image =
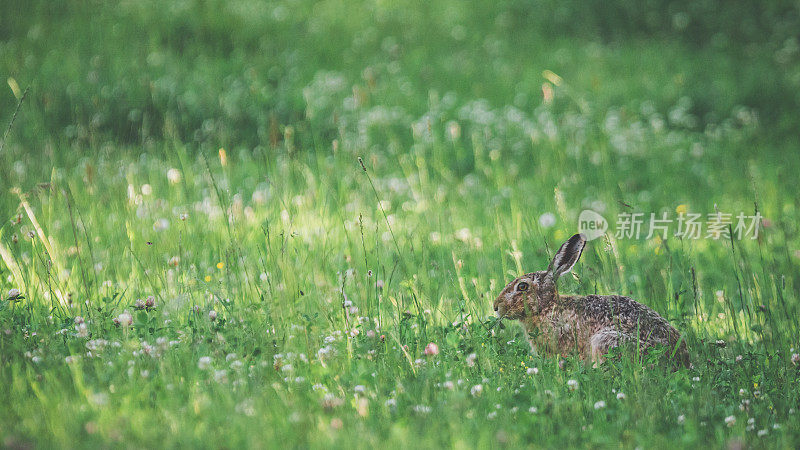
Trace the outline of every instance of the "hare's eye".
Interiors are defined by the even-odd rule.
[[[518,291],[524,291],[528,289],[529,285],[527,282],[521,281],[523,282],[518,283],[517,287]]]

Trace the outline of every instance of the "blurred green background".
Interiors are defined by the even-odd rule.
[[[310,148],[312,132],[335,135],[336,123],[320,111],[310,112],[309,104],[326,102],[307,89],[327,72],[336,72],[349,95],[352,88],[360,101],[395,108],[417,117],[428,109],[430,92],[453,93],[461,100],[484,98],[493,106],[512,105],[529,111],[541,103],[542,70],[552,70],[568,82],[571,92],[555,105],[557,111],[579,104],[599,113],[610,107],[637,110],[643,100],[663,115],[683,97],[690,99],[691,128],[701,131],[734,115],[737,107],[751,108],[777,142],[796,135],[799,102],[798,33],[800,18],[797,2],[701,1],[566,1],[432,2],[286,1],[43,1],[5,0],[0,18],[0,71],[23,88],[31,86],[31,95],[14,132],[14,142],[32,152],[47,144],[68,144],[77,149],[100,148],[109,143],[143,146],[174,138],[194,146],[273,145],[282,138],[272,136],[288,124],[297,124],[297,139]],[[16,103],[15,92],[3,87],[0,98],[5,124]]]

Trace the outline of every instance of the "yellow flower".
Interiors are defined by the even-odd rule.
[[[216,266],[219,269],[223,269],[224,267],[224,263],[222,262],[218,262]]]
[[[212,278],[211,277],[210,275],[206,275],[204,279],[205,279],[205,282],[210,282]]]
[[[686,214],[688,210],[688,205],[684,204],[681,204],[676,207],[676,212],[679,214]]]
[[[219,151],[219,156],[220,162],[223,167],[227,165],[227,157],[226,152],[224,148],[220,148]]]

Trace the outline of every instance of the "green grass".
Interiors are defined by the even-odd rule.
[[[0,444],[6,447],[441,447],[723,447],[731,445],[794,448],[800,443],[798,365],[790,360],[799,347],[800,267],[797,134],[800,80],[796,6],[775,2],[756,12],[736,2],[716,16],[710,3],[619,5],[505,1],[492,6],[449,1],[409,2],[33,2],[13,0],[0,6],[0,74],[12,89],[0,88],[0,115],[3,133],[24,89],[31,86],[0,156],[0,297],[17,288],[25,298],[0,304]],[[589,243],[573,275],[560,280],[562,294],[618,293],[635,297],[672,321],[687,338],[694,368],[672,372],[626,356],[597,368],[576,359],[531,355],[521,327],[494,321],[491,301],[519,273],[545,269],[556,247],[575,231],[579,212],[597,209],[614,225],[618,212],[742,212],[766,217],[758,240],[616,239],[613,233]],[[151,296],[156,307],[137,311],[136,301]],[[557,217],[553,227],[539,223],[545,212]],[[131,326],[114,324],[125,312],[131,313]],[[430,342],[438,344],[438,355],[424,355]],[[553,89],[553,101],[544,102],[542,90]]]

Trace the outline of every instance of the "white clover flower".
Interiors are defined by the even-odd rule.
[[[477,384],[472,387],[470,391],[471,395],[476,397],[481,395],[483,391],[483,387],[481,384]]]
[[[209,320],[214,321],[217,319],[218,315],[218,314],[215,310],[211,310],[210,312],[209,310],[208,316]]]
[[[390,398],[386,400],[384,404],[386,406],[391,408],[396,407],[397,403],[395,399],[394,398]]]
[[[168,220],[165,218],[160,218],[154,222],[153,226],[153,230],[157,232],[161,232],[165,231],[169,228],[170,224]]]
[[[796,353],[793,353],[791,357],[791,362],[795,365],[796,365],[800,364],[800,354]]]
[[[736,421],[736,417],[732,415],[731,416],[727,416],[724,420],[725,424],[729,427],[733,427],[735,425]]]
[[[127,311],[122,312],[117,318],[117,322],[124,327],[130,326],[132,323],[132,315]]]
[[[539,370],[538,368],[534,367],[530,368],[528,368],[526,372],[529,375],[534,375],[538,374]]]
[[[88,328],[85,323],[82,322],[75,326],[77,332],[77,336],[81,338],[86,338],[90,335],[89,334]]]
[[[168,181],[172,184],[176,184],[181,182],[182,176],[180,170],[179,170],[175,168],[170,168],[167,172],[167,177]]]
[[[487,415],[487,419],[492,420],[494,420],[497,416],[498,415],[497,411],[492,411]]]
[[[211,365],[211,358],[208,356],[202,356],[198,361],[198,367],[200,370],[204,370],[208,369]]]
[[[227,371],[223,369],[224,370],[218,370],[214,372],[214,377],[215,381],[219,383],[223,383],[227,382]]]
[[[250,417],[254,416],[256,412],[255,409],[254,404],[252,399],[247,399],[242,402],[236,405],[235,410],[238,413],[243,414]]]
[[[768,434],[768,430],[766,429],[762,429],[757,432],[757,436],[760,437],[762,437]]]
[[[267,192],[263,190],[255,190],[252,195],[251,197],[253,202],[260,205],[266,203],[267,199]]]
[[[466,358],[466,362],[468,367],[474,367],[476,363],[477,358],[477,354],[475,353],[470,353]]]
[[[366,387],[362,385],[356,385],[354,388],[354,392],[361,394],[362,394],[366,391]]]
[[[89,397],[89,401],[93,404],[97,406],[103,406],[107,404],[108,402],[108,394],[104,393],[94,393]]]
[[[450,380],[448,380],[443,383],[443,386],[445,389],[452,390],[454,389],[454,383]]]
[[[541,214],[539,218],[539,223],[542,228],[550,228],[556,224],[556,219],[555,215],[549,212]]]
[[[744,411],[749,408],[750,402],[751,401],[747,399],[743,399],[745,400],[742,400],[739,406],[740,411]]]
[[[454,235],[456,239],[460,241],[465,242],[469,240],[471,236],[471,231],[467,228],[462,228],[458,230],[457,230]]]
[[[578,381],[574,379],[571,379],[567,381],[567,385],[569,390],[573,391],[578,389],[579,385]]]
[[[595,402],[594,407],[595,411],[596,410],[602,409],[606,407],[606,405],[605,401],[600,400],[600,401]]]
[[[616,398],[619,400],[624,400],[628,397],[623,392],[619,392],[618,394],[617,392]]]
[[[326,357],[334,352],[334,348],[330,345],[326,345],[318,350],[317,353],[317,357],[318,359],[322,359]]]
[[[9,290],[8,295],[8,300],[14,300],[20,297],[21,293],[19,289],[13,288]]]
[[[528,412],[532,414],[536,414],[538,411],[538,409],[536,407],[532,406],[528,409]]]
[[[678,416],[677,421],[678,424],[683,424],[685,421],[685,415],[682,414]]]
[[[429,406],[425,405],[415,405],[413,408],[414,411],[421,414],[429,414],[432,410],[433,409]]]

